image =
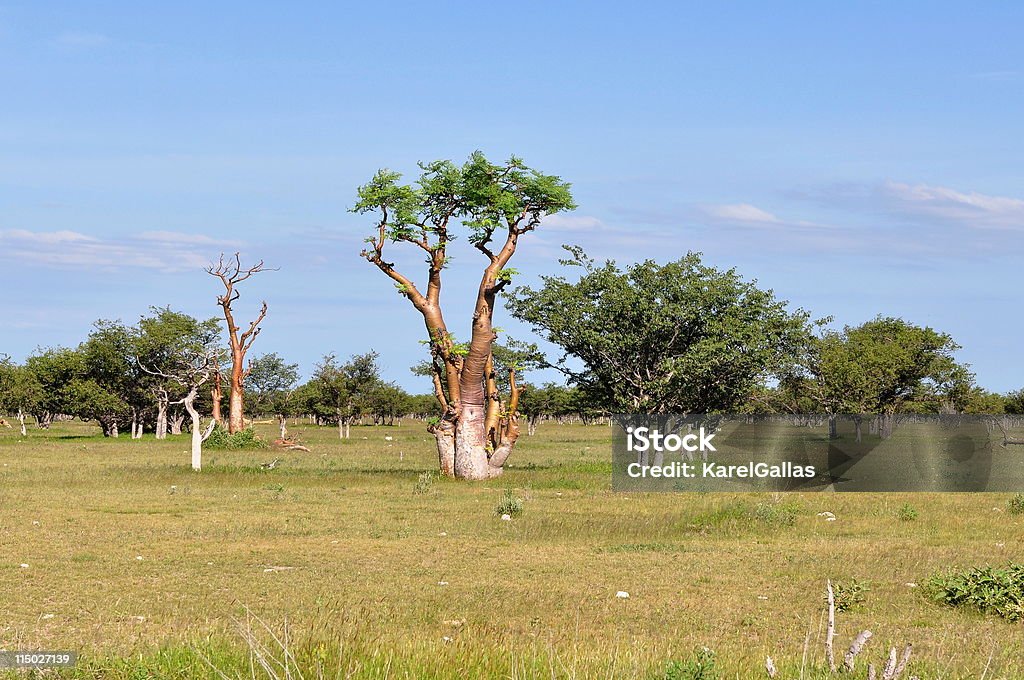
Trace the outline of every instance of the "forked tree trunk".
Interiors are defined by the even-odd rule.
[[[169,420],[170,434],[174,435],[178,435],[182,434],[182,428],[185,416],[180,413],[175,413]]]
[[[191,419],[191,466],[194,471],[200,471],[202,463],[202,444],[210,435],[217,422],[212,419],[204,432],[202,428],[199,411],[195,407],[194,402],[198,395],[198,388],[192,388],[187,396],[182,401]]]

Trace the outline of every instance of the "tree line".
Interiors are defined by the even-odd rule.
[[[309,381],[299,385],[297,367],[275,354],[247,358],[269,310],[266,301],[249,324],[236,322],[233,307],[243,282],[269,268],[222,256],[205,271],[222,283],[220,319],[200,320],[160,307],[133,326],[102,320],[78,347],[39,351],[20,365],[0,361],[0,409],[23,418],[32,413],[43,428],[60,415],[96,420],[109,437],[128,427],[135,438],[152,429],[159,438],[182,430],[185,412],[191,416],[194,444],[200,409],[235,434],[245,426],[245,413],[277,416],[284,438],[288,419],[304,414],[320,425],[336,424],[342,437],[360,417],[387,423],[405,414],[423,418],[435,439],[441,473],[466,479],[486,479],[500,474],[519,437],[521,416],[532,433],[541,419],[573,417],[587,422],[613,413],[678,413],[711,412],[864,414],[887,436],[898,413],[1022,413],[1024,391],[1001,396],[978,386],[969,366],[955,360],[959,345],[947,333],[885,315],[837,331],[829,318],[815,319],[734,271],[714,268],[693,251],[665,264],[647,260],[621,269],[614,261],[596,262],[579,246],[567,246],[560,273],[543,276],[539,287],[511,286],[518,271],[508,266],[522,238],[541,227],[546,216],[575,208],[570,183],[526,166],[518,157],[494,164],[478,151],[461,165],[445,160],[420,164],[420,177],[408,185],[397,172],[382,169],[358,190],[352,213],[375,216],[361,256],[388,279],[424,322],[427,359],[412,370],[432,380],[433,395],[412,395],[381,379],[375,352],[354,355],[344,361],[329,353],[316,365]],[[442,283],[458,231],[483,260],[480,285],[468,292],[474,302],[468,339],[460,340],[449,329],[442,302]],[[492,317],[500,296],[509,312],[560,351],[547,357],[532,344],[499,339]],[[387,253],[398,246],[422,250],[425,265],[420,281],[388,260]],[[523,372],[539,367],[560,371],[566,384],[526,385]]]

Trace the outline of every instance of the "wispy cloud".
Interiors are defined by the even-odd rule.
[[[737,204],[716,204],[700,206],[699,210],[707,217],[717,221],[739,223],[773,225],[779,224],[783,221],[773,214],[747,203]]]
[[[222,249],[239,247],[241,243],[215,239],[209,236],[165,231],[144,233],[120,238],[97,238],[73,231],[38,232],[20,229],[0,230],[0,258],[10,261],[64,269],[90,269],[115,270],[142,268],[163,272],[173,272],[205,267]]]
[[[542,228],[547,231],[556,232],[590,232],[605,229],[606,225],[599,218],[591,216],[581,215],[553,214],[544,217],[542,221]]]
[[[895,212],[908,216],[930,219],[936,219],[959,224],[965,227],[1009,229],[1024,229],[1024,199],[985,194],[977,192],[964,192],[949,188],[922,184],[913,185],[889,181],[883,184],[880,190],[881,194]]]
[[[793,196],[813,201],[823,206],[854,214],[858,213],[880,216],[897,222],[957,228],[965,235],[980,229],[995,229],[1024,231],[1024,199],[977,192],[921,183],[911,184],[889,180],[878,183],[849,183],[832,185],[794,194]]]

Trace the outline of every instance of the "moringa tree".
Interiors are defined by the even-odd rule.
[[[229,433],[234,434],[244,429],[244,392],[243,385],[248,372],[245,366],[245,357],[261,330],[260,325],[269,310],[264,300],[257,318],[249,324],[248,329],[240,333],[240,328],[235,322],[232,305],[241,296],[235,286],[257,273],[268,271],[262,260],[252,267],[245,268],[241,265],[240,254],[236,252],[233,259],[226,261],[222,253],[216,265],[207,266],[207,273],[220,279],[226,291],[216,299],[221,308],[225,319],[231,357],[231,362],[228,429]],[[218,380],[219,372],[215,372],[214,400],[219,401],[220,384]]]
[[[380,217],[361,255],[394,282],[398,290],[424,319],[431,356],[434,390],[443,407],[443,415],[429,427],[436,439],[441,474],[474,480],[498,476],[518,437],[519,427],[514,405],[518,394],[513,371],[509,409],[502,409],[495,375],[492,348],[496,335],[492,323],[496,295],[509,283],[514,272],[506,266],[516,251],[520,237],[536,229],[544,216],[575,208],[568,183],[531,169],[515,156],[503,164],[490,163],[481,152],[475,152],[461,167],[447,160],[419,164],[422,172],[415,185],[400,184],[401,174],[386,170],[379,171],[370,182],[359,188],[354,213],[375,213]],[[485,266],[475,296],[470,342],[459,344],[448,330],[441,304],[442,276],[449,258],[448,249],[459,227],[468,231],[468,240],[484,258]],[[422,290],[385,258],[385,248],[389,241],[419,248],[426,254],[426,288]]]

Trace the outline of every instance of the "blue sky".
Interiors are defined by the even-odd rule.
[[[420,392],[430,387],[407,372],[422,352],[420,321],[379,272],[357,257],[370,220],[348,213],[356,187],[383,166],[413,174],[417,160],[462,159],[477,148],[498,159],[513,154],[574,184],[579,210],[552,220],[522,245],[514,264],[527,284],[557,269],[558,245],[578,242],[597,258],[664,261],[698,249],[714,266],[735,267],[793,304],[842,323],[858,323],[882,312],[951,332],[985,387],[1002,391],[1024,386],[1024,369],[1017,355],[1024,324],[1019,308],[1024,230],[1024,6],[1019,3],[509,3],[487,7],[477,3],[104,3],[0,3],[0,351],[21,359],[39,346],[76,344],[97,318],[135,319],[153,304],[213,317],[217,284],[201,267],[225,250],[280,268],[246,282],[236,311],[246,319],[265,297],[271,310],[253,352],[277,351],[308,372],[321,354],[380,351],[386,376]],[[449,324],[457,334],[468,331],[469,298],[481,267],[476,252],[458,251],[447,286]],[[530,336],[500,311],[496,322],[521,338]]]

